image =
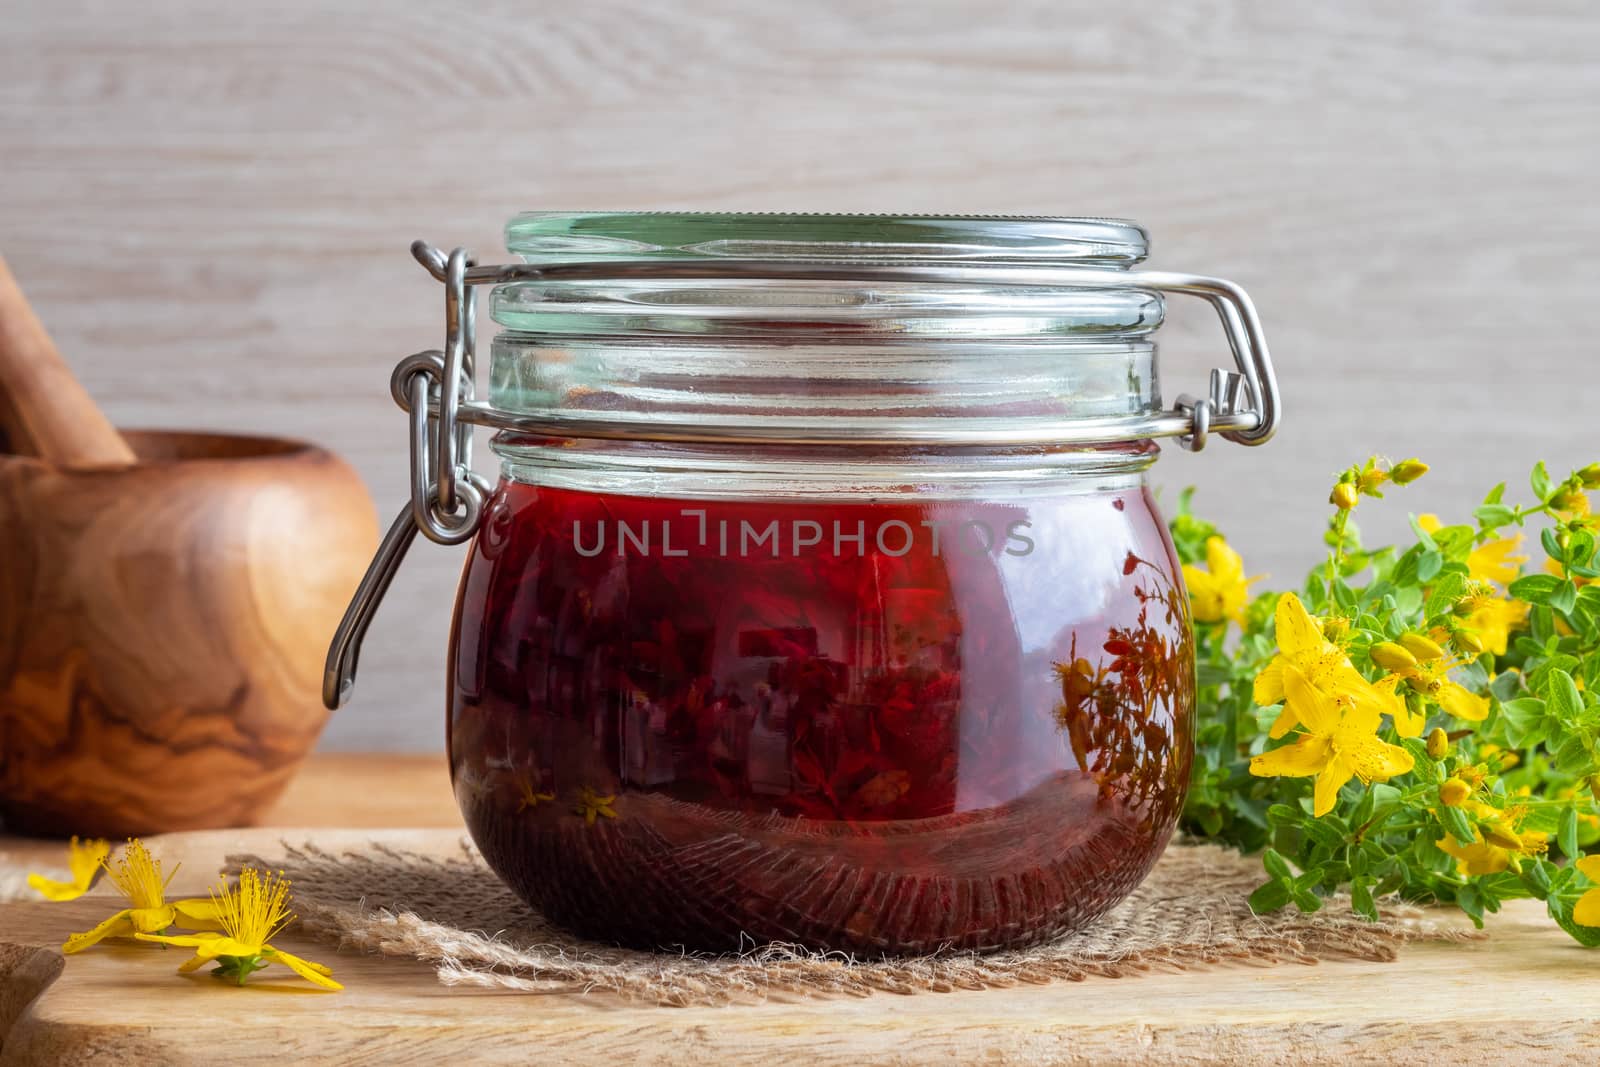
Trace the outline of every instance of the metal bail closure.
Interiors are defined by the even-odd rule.
[[[1281,404],[1274,370],[1256,311],[1244,289],[1224,279],[1182,273],[1114,268],[954,263],[836,263],[775,259],[643,259],[479,266],[459,247],[447,255],[423,241],[416,241],[411,254],[445,289],[445,348],[419,352],[400,361],[391,379],[391,394],[410,422],[411,499],[386,534],[335,634],[325,666],[323,698],[330,710],[345,704],[353,687],[360,644],[383,596],[418,532],[439,544],[459,544],[474,536],[492,487],[471,469],[472,427],[481,426],[557,437],[748,444],[779,441],[792,444],[1006,446],[1109,443],[1174,436],[1185,449],[1200,451],[1213,433],[1240,444],[1259,445],[1271,437],[1279,424]],[[1153,290],[1195,296],[1210,302],[1221,322],[1237,369],[1213,369],[1205,398],[1182,394],[1170,410],[1113,418],[1071,420],[1006,428],[927,428],[894,425],[864,431],[858,426],[752,424],[709,416],[693,425],[642,422],[622,415],[509,412],[474,398],[475,286],[522,281],[615,279],[636,277],[881,281]]]

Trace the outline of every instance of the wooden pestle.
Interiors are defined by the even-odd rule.
[[[130,465],[136,461],[133,451],[88,394],[57,351],[46,330],[33,311],[4,260],[0,256],[0,453],[33,456],[59,467],[72,468]]]

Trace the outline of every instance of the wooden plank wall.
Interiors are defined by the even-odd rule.
[[[414,236],[495,253],[501,221],[523,208],[706,208],[1074,213],[1137,217],[1155,233],[1155,265],[1223,274],[1248,286],[1265,316],[1287,398],[1287,424],[1271,446],[1251,452],[1220,443],[1198,457],[1169,450],[1157,473],[1169,491],[1192,482],[1257,570],[1288,581],[1315,558],[1329,473],[1368,451],[1423,455],[1437,467],[1426,486],[1367,527],[1394,531],[1408,506],[1463,515],[1493,480],[1514,480],[1540,455],[1562,465],[1598,456],[1592,313],[1600,276],[1594,170],[1600,147],[1600,7],[1585,3],[1036,2],[547,2],[332,4],[298,0],[251,4],[10,2],[0,23],[0,246],[95,395],[125,425],[220,427],[308,436],[351,457],[369,481],[386,522],[404,492],[403,424],[385,391],[396,358],[439,341],[439,292],[405,253]],[[421,545],[372,631],[358,697],[326,733],[330,748],[432,749],[440,745],[444,639],[461,553]],[[1208,312],[1182,308],[1165,334],[1168,394],[1198,386],[1223,351]]]

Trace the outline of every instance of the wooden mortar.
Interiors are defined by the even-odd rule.
[[[249,824],[277,797],[313,745],[327,717],[319,694],[324,651],[377,540],[373,508],[352,468],[323,450],[295,441],[205,433],[155,432],[118,433],[72,374],[0,259],[0,470],[0,825],[13,832],[118,836]]]
[[[123,435],[139,460],[130,467],[70,470],[26,456],[0,456],[0,773],[0,820],[10,832],[116,836],[250,824],[276,799],[315,742],[328,716],[319,697],[325,648],[378,536],[372,507],[357,473],[326,451],[294,441],[202,433],[130,432]]]

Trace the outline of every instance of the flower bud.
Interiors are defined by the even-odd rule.
[[[1486,648],[1485,644],[1475,631],[1464,629],[1458,629],[1451,634],[1452,641],[1461,651],[1474,657],[1482,654]]]
[[[1428,472],[1429,466],[1418,459],[1412,458],[1396,464],[1390,469],[1390,477],[1396,484],[1405,485],[1418,479]]]
[[[1499,822],[1485,823],[1480,829],[1486,842],[1498,847],[1513,850],[1520,850],[1522,846],[1522,841],[1516,834]]]
[[[1473,788],[1460,778],[1452,777],[1440,785],[1439,790],[1440,802],[1448,807],[1459,807],[1466,801],[1471,794]]]
[[[1366,493],[1375,493],[1389,478],[1388,472],[1375,467],[1364,471],[1358,477],[1357,486],[1360,491]]]
[[[1582,489],[1570,487],[1564,488],[1552,497],[1549,502],[1553,510],[1564,513],[1586,514],[1588,510],[1588,500]]]
[[[1353,484],[1346,482],[1340,482],[1334,486],[1328,501],[1342,511],[1350,511],[1356,507],[1359,499],[1358,489]]]
[[[1435,727],[1428,735],[1426,741],[1426,750],[1429,757],[1435,760],[1444,759],[1449,753],[1450,746],[1448,736],[1442,727]]]
[[[1584,489],[1589,490],[1600,489],[1600,463],[1586,465],[1577,472],[1577,476]]]
[[[1380,642],[1370,647],[1369,654],[1373,662],[1380,667],[1391,672],[1401,673],[1413,670],[1418,666],[1417,658],[1403,646],[1392,642]]]
[[[1446,655],[1444,649],[1431,639],[1421,634],[1409,632],[1399,637],[1399,643],[1419,661],[1427,661],[1442,658]]]

